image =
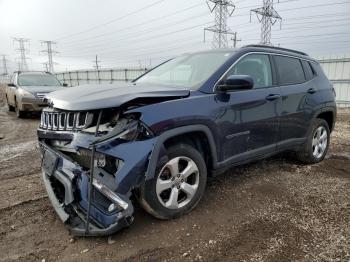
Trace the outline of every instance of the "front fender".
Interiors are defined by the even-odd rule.
[[[217,159],[217,152],[213,136],[208,127],[204,125],[188,125],[190,126],[185,126],[172,129],[163,133],[159,136],[157,138],[155,142],[154,147],[150,155],[149,162],[146,173],[146,180],[152,179],[155,177],[158,166],[162,161],[162,158],[166,157],[166,152],[164,142],[170,138],[188,133],[195,132],[203,132],[206,136],[208,140],[209,144],[211,157],[212,161],[212,165],[214,169],[217,168],[218,163]]]

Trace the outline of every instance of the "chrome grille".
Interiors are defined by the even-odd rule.
[[[63,112],[46,109],[42,111],[41,117],[40,128],[50,130],[68,131],[77,130],[81,130],[88,127],[92,123],[93,119],[93,113],[89,112]]]

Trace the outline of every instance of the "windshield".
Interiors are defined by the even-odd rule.
[[[182,87],[187,87],[191,89],[195,89],[212,75],[232,54],[232,51],[224,52],[201,53],[182,55],[163,64],[136,80],[135,83],[142,83],[161,84]]]
[[[55,76],[47,74],[24,74],[18,76],[18,85],[23,86],[61,86],[60,82],[57,80]]]

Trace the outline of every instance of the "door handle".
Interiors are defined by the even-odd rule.
[[[317,89],[313,88],[309,88],[307,91],[307,93],[312,94],[316,93],[317,91]]]
[[[277,94],[271,94],[267,96],[266,99],[266,100],[271,101],[275,100],[281,97],[281,95]]]

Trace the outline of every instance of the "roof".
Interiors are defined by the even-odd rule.
[[[261,45],[246,45],[248,46],[244,46],[244,48],[248,47],[252,47],[268,49],[273,49],[273,50],[289,52],[298,54],[299,55],[307,56],[309,55],[304,52],[291,49],[284,48],[271,46]]]
[[[200,53],[222,53],[226,52],[231,53],[241,50],[249,49],[249,51],[271,52],[278,54],[283,54],[288,55],[295,56],[306,59],[316,61],[310,57],[309,56],[309,55],[301,51],[290,49],[278,47],[263,45],[248,45],[240,48],[236,48],[236,49],[232,48],[216,49],[204,50],[195,52],[193,52],[197,54]]]

